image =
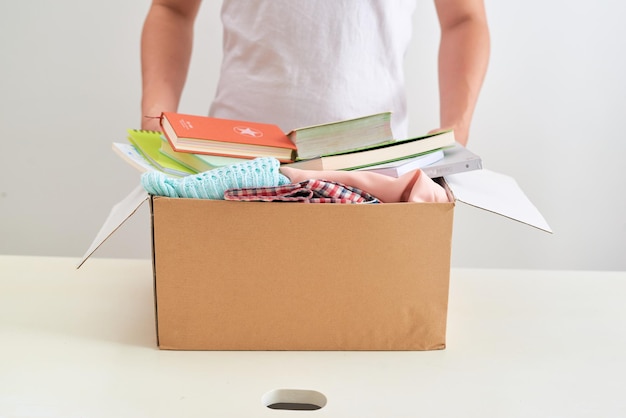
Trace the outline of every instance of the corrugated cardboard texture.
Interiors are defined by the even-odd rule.
[[[413,204],[409,203],[370,205],[233,202],[155,197],[152,202],[156,300],[159,347],[165,349],[210,350],[419,350],[442,349],[445,344],[453,212],[454,204]]]

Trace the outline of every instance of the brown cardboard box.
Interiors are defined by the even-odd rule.
[[[237,202],[149,197],[140,186],[115,206],[78,266],[82,265],[105,240],[147,200],[151,201],[155,298],[158,344],[161,349],[201,350],[429,350],[445,348],[453,211],[458,200],[517,220],[550,232],[549,226],[511,178],[483,170],[446,177],[450,203],[320,204]]]
[[[257,350],[427,350],[445,348],[445,337],[453,211],[454,204],[410,204],[360,205],[234,202],[154,197],[152,201],[154,261],[158,339],[160,348],[171,349]]]

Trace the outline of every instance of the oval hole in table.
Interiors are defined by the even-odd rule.
[[[317,410],[322,408],[326,405],[327,401],[326,397],[320,392],[311,390],[293,389],[275,389],[264,394],[262,398],[263,405],[270,409],[283,410]]]

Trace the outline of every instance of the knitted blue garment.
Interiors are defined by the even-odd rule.
[[[141,178],[141,184],[149,194],[160,196],[205,199],[223,200],[225,190],[254,187],[272,187],[291,183],[289,179],[279,172],[280,163],[276,158],[264,157],[226,166],[181,178],[172,178],[161,172],[153,171],[144,173]]]

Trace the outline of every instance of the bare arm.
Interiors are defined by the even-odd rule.
[[[145,129],[160,130],[158,120],[148,118],[144,116],[160,116],[162,111],[176,111],[178,107],[183,88],[186,80],[192,51],[194,22],[197,15],[201,0],[153,0],[152,4],[145,20],[142,33],[141,44],[142,92],[142,100],[141,104],[142,114],[141,127]]]
[[[454,128],[457,141],[464,145],[467,144],[472,117],[479,94],[486,72],[489,59],[490,47],[490,38],[483,0],[434,0],[441,27],[441,36],[439,57],[440,127],[445,128]]]

